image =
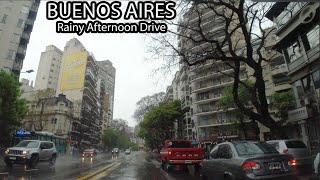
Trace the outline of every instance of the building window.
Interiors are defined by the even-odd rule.
[[[24,26],[24,20],[20,19],[19,18],[17,25],[18,28],[23,28]]]
[[[320,33],[319,28],[320,26],[318,25],[316,26],[310,31],[306,34],[308,42],[308,44],[306,46],[306,51],[307,51],[317,46],[317,44],[318,46],[320,42],[319,38],[320,39],[319,35]]]
[[[306,95],[311,94],[309,95],[314,94],[314,88],[311,76],[309,75],[308,75],[302,79],[304,90],[304,92]]]
[[[2,16],[1,23],[5,24],[8,16],[9,15],[5,14]]]
[[[294,82],[292,88],[293,86],[293,90],[296,98],[300,98],[304,95],[303,91],[303,87],[301,82],[300,80],[296,80],[298,81]]]
[[[18,43],[20,42],[20,35],[18,34],[13,34],[12,37],[11,42]]]
[[[9,50],[7,55],[7,59],[14,60],[15,58],[16,52],[13,50]]]
[[[301,46],[299,42],[300,41],[296,41],[296,42],[292,44],[292,45],[287,48],[288,57],[288,61],[289,63],[294,61],[300,57],[302,56],[302,51]]]
[[[23,6],[21,10],[21,13],[26,14],[30,13],[29,12],[29,7],[27,6]]]

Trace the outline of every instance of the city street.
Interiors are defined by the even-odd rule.
[[[153,158],[150,153],[146,153],[141,151],[133,152],[129,155],[125,155],[124,153],[120,153],[119,157],[113,157],[109,154],[101,154],[96,157],[83,159],[84,158],[70,158],[60,157],[57,161],[55,167],[51,167],[46,163],[39,163],[37,169],[27,169],[23,166],[15,166],[11,170],[5,167],[1,161],[0,166],[0,179],[9,180],[21,179],[22,180],[51,180],[72,179],[83,180],[87,179],[96,180],[201,180],[200,176],[195,174],[192,166],[186,170],[172,169],[168,172],[161,169],[160,162]],[[314,180],[318,178],[309,176],[300,176],[298,180]]]
[[[26,169],[26,167],[19,165],[14,165],[12,169],[8,169],[4,164],[2,158],[0,165],[0,179],[9,179],[7,180],[16,179],[33,179],[31,180],[37,179],[41,180],[70,179],[75,179],[81,176],[83,176],[101,167],[112,163],[119,159],[112,158],[111,154],[98,154],[97,157],[90,158],[86,158],[58,157],[55,167],[50,167],[49,163],[39,163],[36,169]]]

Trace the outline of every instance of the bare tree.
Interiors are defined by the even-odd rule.
[[[162,102],[163,102],[165,94],[164,92],[159,92],[161,93],[156,93],[150,96],[146,96],[141,98],[136,104],[137,107],[135,111],[133,117],[138,121],[136,122],[141,122],[143,119],[144,115],[148,112],[153,108],[157,106]]]
[[[224,74],[218,66],[222,63],[233,69],[232,73],[225,74],[233,79],[233,90],[232,92],[235,104],[241,113],[245,114],[251,119],[259,122],[270,129],[275,136],[285,136],[281,128],[280,124],[271,117],[269,111],[263,74],[263,62],[267,62],[272,56],[267,59],[264,55],[264,49],[266,38],[270,35],[271,31],[264,30],[265,16],[271,6],[267,3],[261,3],[242,0],[178,0],[179,13],[184,14],[179,22],[171,21],[166,21],[169,26],[169,33],[151,37],[155,43],[150,45],[148,49],[151,54],[152,59],[159,59],[163,60],[169,64],[173,64],[172,61],[178,61],[188,65],[198,67],[209,62],[213,63],[212,71]],[[252,105],[249,107],[243,104],[240,100],[238,92],[239,85],[243,85],[250,94],[250,101]],[[249,78],[253,81],[253,86],[248,86],[245,84],[240,69],[244,64],[254,72]]]
[[[34,107],[33,105],[29,113],[32,119],[32,123],[34,127],[34,129],[38,131],[42,131],[48,123],[48,120],[45,114],[46,108],[47,105],[50,100],[55,95],[55,91],[52,89],[48,88],[48,89],[41,90],[37,90],[33,95],[32,102],[36,103]]]

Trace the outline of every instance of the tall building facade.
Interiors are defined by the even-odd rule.
[[[47,46],[45,51],[41,53],[41,55],[37,72],[35,87],[35,90],[38,90],[50,88],[55,90],[56,92],[58,83],[60,70],[61,66],[63,51],[60,50],[60,49],[53,45],[48,45],[50,46]]]
[[[26,54],[27,46],[29,42],[35,19],[37,15],[40,0],[33,0],[31,1],[0,1],[0,57],[0,69],[9,72],[13,72],[18,78],[22,68],[24,59]]]
[[[207,42],[195,43],[187,37],[193,37],[193,39],[201,39],[201,35],[187,28],[179,28],[179,33],[185,35],[179,37],[179,48],[187,57],[189,62],[201,61],[196,65],[190,66],[181,59],[181,84],[181,89],[184,93],[182,99],[183,107],[185,111],[184,130],[185,138],[191,139],[195,139],[203,143],[216,141],[220,139],[238,139],[242,135],[240,130],[234,125],[238,118],[234,112],[235,108],[224,109],[220,107],[219,100],[222,96],[225,87],[232,85],[233,81],[232,74],[235,71],[223,61],[203,60],[203,55],[212,52],[212,44]],[[202,32],[211,39],[219,39],[223,40],[225,24],[224,20],[215,14],[210,8],[199,4],[194,4],[189,11],[185,13],[183,18],[180,23],[189,27],[198,27],[198,23],[201,22]],[[248,78],[246,71],[246,65],[243,63],[240,68],[240,80],[244,81]],[[249,122],[249,118],[245,117],[243,122]],[[237,38],[236,33],[233,39]]]
[[[319,38],[320,30],[320,2],[277,2],[272,7],[267,14],[266,17],[273,21],[277,28],[275,33],[277,37],[277,42],[273,47],[282,53],[288,68],[288,74],[291,80],[291,85],[295,95],[296,109],[289,111],[289,123],[296,124],[300,127],[300,137],[310,148],[312,153],[318,152],[320,148],[320,112],[319,114],[320,100],[320,36]]]
[[[86,147],[97,147],[101,140],[102,118],[102,110],[101,94],[103,94],[103,86],[98,85],[98,67],[95,58],[92,53],[88,52],[79,40],[75,38],[73,38],[66,43],[63,54],[61,67],[57,89],[57,94],[64,94],[73,102],[75,111],[74,112],[75,120],[73,121],[71,135],[72,143],[77,146]]]
[[[111,124],[111,123],[113,119],[114,99],[115,86],[115,82],[116,70],[113,66],[111,61],[107,60],[103,61],[97,61],[98,69],[98,75],[100,80],[103,81],[103,85],[105,89],[105,94],[103,94],[104,103],[103,116],[104,121],[103,123],[103,127],[105,128],[112,125]]]

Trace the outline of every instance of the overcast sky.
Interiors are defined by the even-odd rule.
[[[105,60],[110,60],[116,69],[115,101],[114,106],[114,118],[121,118],[127,120],[130,126],[134,126],[136,123],[132,116],[136,107],[135,104],[141,97],[163,91],[165,91],[167,85],[171,84],[172,78],[173,75],[166,75],[166,78],[161,78],[161,74],[152,75],[152,71],[156,68],[160,66],[160,62],[150,62],[145,60],[146,48],[145,38],[143,35],[133,34],[85,34],[81,36],[77,36],[76,34],[59,34],[55,32],[55,21],[50,21],[46,19],[46,0],[41,3],[28,46],[27,52],[22,71],[33,69],[35,73],[22,73],[20,78],[25,78],[31,80],[35,80],[41,53],[44,51],[47,45],[54,45],[63,50],[64,46],[68,40],[75,37],[79,39],[86,48],[87,50],[92,52],[98,61]]]

